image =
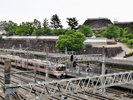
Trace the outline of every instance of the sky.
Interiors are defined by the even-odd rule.
[[[52,15],[57,14],[61,20],[62,23],[64,27],[67,27],[66,18],[71,17],[76,17],[79,22],[79,24],[83,24],[86,19],[89,18],[108,18],[112,20],[110,21],[118,20],[116,21],[124,22],[133,21],[133,0],[0,0],[0,21],[2,21],[7,20],[5,21],[11,20],[18,23],[29,21],[33,21],[33,19],[37,19],[42,22],[43,22],[43,19],[46,18],[50,20]]]

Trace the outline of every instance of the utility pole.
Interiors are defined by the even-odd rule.
[[[38,66],[34,65],[35,69],[34,67],[34,80],[35,84],[37,82],[36,75],[37,71],[37,67]]]
[[[101,74],[104,75],[105,73],[105,47],[103,45],[102,56],[103,54],[102,63],[102,70]]]
[[[4,76],[5,81],[4,88],[5,96],[5,100],[10,100],[9,95],[7,90],[6,92],[7,85],[11,84],[10,83],[10,75],[11,65],[11,61],[10,60],[6,60],[5,63],[5,67],[4,74],[5,78]]]
[[[27,72],[28,70],[28,47],[27,49]]]
[[[46,65],[46,79],[44,80],[48,81],[48,69],[50,61],[49,63],[48,58],[48,50],[49,50],[47,46],[46,49],[46,60],[48,63],[48,65]]]
[[[36,76],[37,72],[37,67],[38,67],[35,63],[34,66],[35,67],[34,70],[34,81],[36,84],[37,80]],[[33,57],[35,60],[35,56],[33,52]]]
[[[68,54],[67,51],[67,47],[65,47],[65,54],[67,55]]]
[[[104,75],[105,75],[105,47],[103,45],[102,54],[103,55],[102,62],[102,70],[101,74]],[[106,89],[104,88],[106,87],[102,88],[102,95],[105,95]],[[101,83],[104,85],[104,82]],[[103,78],[102,80],[104,80]]]
[[[29,52],[28,53],[29,45],[29,39],[25,42],[27,42],[27,49],[26,47],[27,55],[27,72],[28,70],[28,64]]]
[[[19,44],[19,49],[22,50],[22,46],[23,45]]]

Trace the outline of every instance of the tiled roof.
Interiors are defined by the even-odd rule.
[[[93,30],[99,30],[99,29],[107,27],[109,25],[114,24],[111,22],[112,21],[106,18],[90,18],[92,19],[88,19],[82,24],[88,26]]]

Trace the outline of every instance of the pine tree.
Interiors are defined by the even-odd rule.
[[[67,21],[65,22],[67,22],[69,27],[70,27],[71,30],[76,30],[78,26],[78,19],[77,21],[76,17],[71,17],[73,18],[67,18]]]
[[[56,14],[52,16],[51,20],[50,24],[51,22],[51,28],[58,29],[58,28],[62,28],[64,26],[61,25],[61,21],[58,16],[57,14]]]
[[[49,27],[49,23],[47,18],[45,18],[43,22],[43,28],[48,28]]]

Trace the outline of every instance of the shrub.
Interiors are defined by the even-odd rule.
[[[131,45],[133,45],[133,39],[129,40],[128,39],[128,44]]]
[[[52,30],[51,34],[55,36],[62,35],[64,35],[66,31],[65,29],[54,29],[56,30]]]
[[[133,51],[130,51],[128,54],[132,55],[133,53]]]
[[[127,43],[128,42],[128,38],[122,38],[119,40],[123,43]]]

